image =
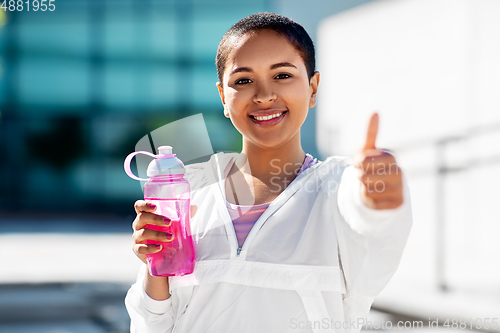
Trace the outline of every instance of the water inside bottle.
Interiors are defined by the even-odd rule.
[[[153,213],[155,214],[167,217],[171,219],[171,224],[165,227],[154,225],[147,225],[147,227],[154,230],[166,232],[172,234],[174,238],[171,242],[160,242],[162,249],[161,251],[147,256],[148,266],[152,275],[157,276],[168,276],[183,275],[192,273],[194,266],[194,248],[191,236],[191,231],[189,227],[189,219],[190,199],[170,199],[146,198],[144,199],[156,205],[158,209]],[[158,242],[150,241],[149,244],[158,244]]]

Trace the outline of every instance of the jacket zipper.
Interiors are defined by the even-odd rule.
[[[232,234],[232,238],[236,244],[237,248],[236,253],[236,257],[240,258],[240,256],[242,249],[249,240],[249,239],[253,237],[257,230],[253,230],[262,217],[261,215],[250,231],[243,243],[241,247],[238,244],[238,242],[233,224],[227,211],[225,208],[226,215],[231,222],[231,226],[229,228],[226,224],[226,231]],[[218,186],[221,192],[221,197],[225,206],[226,197],[225,194],[225,186]],[[225,179],[220,172],[218,168],[219,174],[215,176],[218,177],[219,181]],[[263,224],[269,217],[268,215],[265,220],[259,223],[259,230]],[[287,189],[285,189],[278,197],[277,199],[282,196]],[[273,205],[274,201],[268,208]],[[215,163],[220,164],[218,161]],[[226,183],[222,182],[223,185]],[[230,229],[231,231],[227,230]],[[294,192],[293,191],[292,196]],[[230,242],[231,244],[231,239]]]

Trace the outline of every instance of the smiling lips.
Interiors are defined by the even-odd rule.
[[[250,117],[253,121],[253,122],[262,127],[272,126],[280,122],[284,117],[287,112],[288,111],[280,111],[270,114],[256,115],[258,114],[250,115]]]
[[[276,113],[271,115],[265,116],[254,116],[252,117],[259,121],[268,120],[281,116],[284,112],[279,112],[281,113]]]

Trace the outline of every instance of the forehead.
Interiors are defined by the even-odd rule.
[[[253,69],[257,69],[261,67],[269,68],[270,65],[282,62],[289,62],[305,68],[304,62],[299,52],[291,42],[285,37],[280,35],[276,32],[271,30],[260,30],[247,33],[233,42],[233,47],[226,64],[226,73],[230,73],[234,69],[238,67],[249,67]]]

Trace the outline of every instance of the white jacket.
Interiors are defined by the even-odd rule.
[[[373,210],[362,204],[359,193],[360,183],[347,157],[332,157],[305,170],[274,200],[252,228],[239,253],[235,232],[226,207],[223,175],[225,167],[237,154],[218,153],[207,162],[188,166],[187,177],[191,185],[192,203],[199,207],[191,223],[191,228],[196,244],[196,264],[194,274],[169,278],[171,297],[164,301],[155,301],[146,294],[143,287],[145,265],[127,295],[126,304],[131,320],[131,332],[146,333],[178,332],[182,333],[267,332],[359,332],[375,297],[386,285],[397,268],[411,227],[411,213],[408,189],[405,182],[404,204],[394,210]]]

